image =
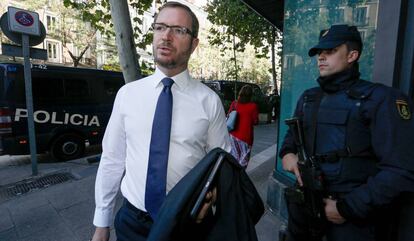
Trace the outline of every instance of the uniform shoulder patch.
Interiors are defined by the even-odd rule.
[[[407,102],[404,100],[402,100],[398,99],[397,101],[396,99],[396,104],[398,112],[402,119],[407,120],[409,120],[411,118],[411,114],[410,109]]]

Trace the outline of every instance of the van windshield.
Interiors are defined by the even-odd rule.
[[[4,80],[5,76],[4,78],[5,72],[4,67],[0,66],[0,98],[3,99],[2,97],[4,96]]]
[[[11,85],[19,85],[15,83],[19,81],[20,83],[23,78],[23,74],[20,68],[16,65],[11,64],[9,65],[4,65],[0,66],[0,99],[3,100],[15,100],[15,94],[13,91],[14,87]]]
[[[206,85],[216,92],[219,92],[219,89],[218,84],[214,83],[212,83],[204,82],[205,86]]]
[[[7,65],[7,69],[5,78],[3,84],[4,91],[2,95],[2,98],[7,100],[20,102],[25,100],[25,94],[24,89],[25,91],[24,81],[23,66],[15,65]]]

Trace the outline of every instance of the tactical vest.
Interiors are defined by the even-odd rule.
[[[323,93],[320,88],[315,88],[310,90],[304,94],[303,111],[303,123],[306,141],[306,148],[308,152],[315,156],[319,163],[324,174],[325,183],[328,191],[335,192],[345,193],[366,182],[369,176],[373,176],[377,172],[375,155],[372,153],[370,132],[368,120],[365,120],[361,114],[363,103],[367,100],[374,89],[376,85],[369,82],[360,80],[349,89],[341,90],[331,94]]]

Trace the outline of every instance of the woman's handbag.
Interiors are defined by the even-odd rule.
[[[228,115],[226,125],[227,123],[227,127],[229,132],[233,131],[236,127],[237,120],[238,114],[237,110],[236,112],[236,106]]]

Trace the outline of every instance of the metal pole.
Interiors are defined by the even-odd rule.
[[[24,72],[25,84],[26,104],[28,116],[27,122],[28,122],[29,141],[31,158],[32,166],[32,175],[38,175],[37,162],[36,149],[35,128],[34,124],[33,105],[32,91],[31,74],[31,70],[29,46],[29,36],[26,34],[22,34],[22,49],[24,60]]]

